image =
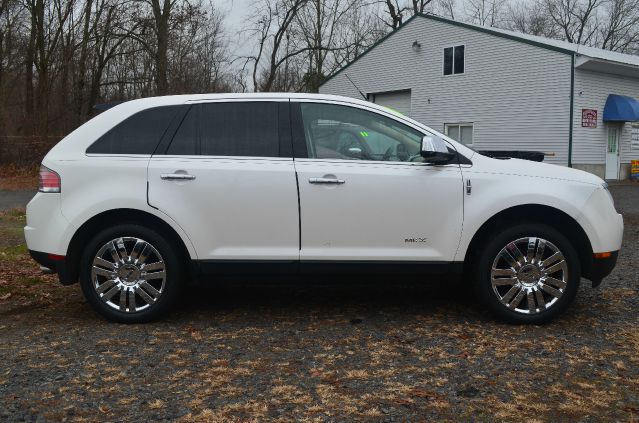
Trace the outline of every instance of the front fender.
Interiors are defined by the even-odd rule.
[[[591,184],[564,181],[546,178],[476,172],[468,168],[464,172],[464,179],[470,179],[472,184],[471,194],[466,194],[464,198],[464,219],[460,244],[454,260],[463,261],[473,238],[484,224],[502,211],[518,206],[533,205],[544,206],[559,210],[578,222],[582,215],[587,202],[597,187]],[[590,240],[595,234],[591,228],[581,226]]]

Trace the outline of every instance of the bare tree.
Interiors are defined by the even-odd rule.
[[[432,0],[381,0],[381,2],[384,6],[385,12],[384,16],[380,16],[380,19],[388,26],[393,29],[395,29],[402,25],[406,19],[416,14],[422,14],[427,12],[427,7],[431,4]]]
[[[636,52],[639,45],[639,0],[610,0],[605,2],[602,6],[605,12],[606,19],[598,24],[597,44],[599,47],[610,50],[633,53]]]
[[[589,44],[596,33],[597,27],[595,20],[596,16],[596,11],[603,0],[545,0],[545,10],[553,22],[562,33],[562,37],[569,42],[579,44]]]
[[[560,38],[558,31],[551,17],[546,13],[544,4],[539,2],[532,2],[520,1],[522,2],[508,5],[503,24],[504,28],[532,35],[542,36],[552,38]]]
[[[506,0],[467,0],[466,7],[467,21],[480,25],[487,26],[497,26],[501,23],[506,4]]]
[[[30,69],[33,64],[37,72],[36,111],[38,120],[37,128],[39,135],[45,135],[48,129],[49,111],[49,97],[51,85],[51,80],[55,57],[62,37],[66,22],[71,14],[74,5],[73,0],[55,0],[48,2],[41,0],[27,0],[27,7],[31,14],[32,29],[31,34],[33,45],[33,57],[27,57],[30,62],[26,64]]]
[[[276,80],[281,66],[294,57],[311,49],[304,47],[290,46],[291,39],[288,32],[301,9],[307,4],[308,0],[264,0],[250,19],[251,28],[247,30],[248,34],[257,37],[257,53],[245,57],[245,64],[252,63],[253,68],[252,73],[253,86],[256,91],[271,91]]]

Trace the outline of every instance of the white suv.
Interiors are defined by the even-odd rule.
[[[79,281],[89,303],[107,318],[122,322],[138,322],[156,318],[169,309],[184,282],[202,275],[240,275],[293,274],[301,282],[313,274],[386,274],[391,284],[410,274],[422,276],[459,274],[471,282],[486,306],[507,322],[540,323],[559,315],[574,299],[582,275],[596,286],[613,269],[622,240],[623,222],[603,181],[595,175],[563,167],[521,160],[488,158],[413,120],[375,104],[337,96],[290,94],[228,94],[156,97],[130,101],[109,109],[71,133],[51,150],[42,162],[39,192],[27,206],[26,242],[34,260],[57,272],[63,285]]]

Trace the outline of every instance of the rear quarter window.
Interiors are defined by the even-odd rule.
[[[153,153],[172,120],[182,106],[176,105],[174,106],[164,106],[144,110],[133,115],[125,119],[95,141],[85,152],[89,154],[140,154],[149,155]]]

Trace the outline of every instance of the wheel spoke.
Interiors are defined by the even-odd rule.
[[[119,305],[120,311],[124,311],[125,313],[127,306],[127,290],[123,290],[120,294],[120,298]]]
[[[539,239],[539,241],[537,245],[537,249],[536,253],[535,260],[536,263],[540,263],[542,261],[544,252],[545,252],[546,242],[544,239]]]
[[[500,254],[502,258],[504,258],[508,264],[510,266],[514,269],[518,269],[520,267],[516,260],[513,257],[506,249],[502,250]]]
[[[149,280],[160,279],[165,277],[165,272],[163,271],[158,271],[160,272],[149,273],[141,275],[140,278],[143,280]]]
[[[493,268],[491,274],[492,278],[499,277],[512,277],[517,273],[511,268],[503,269],[499,269]]]
[[[123,238],[119,238],[116,242],[116,244],[117,250],[122,262],[126,262],[129,258]]]
[[[509,308],[514,309],[519,305],[525,295],[525,291],[522,289],[521,288],[513,300],[508,304]]]
[[[514,242],[512,242],[508,244],[506,248],[511,255],[516,259],[518,265],[521,266],[525,261],[523,254]]]
[[[550,286],[545,284],[541,284],[540,286],[543,291],[555,297],[555,298],[559,298],[562,294],[561,292],[554,288]]]
[[[561,260],[562,261],[558,262],[545,270],[546,274],[550,275],[560,270],[564,270],[563,269],[565,265],[565,261]]]
[[[141,252],[146,248],[148,244],[145,241],[138,239],[135,244],[131,252],[131,253],[130,257],[132,261],[136,261]]]
[[[547,277],[544,279],[544,283],[549,284],[550,284],[555,287],[562,290],[566,288],[567,284],[565,281],[561,280],[551,277]]]
[[[114,262],[114,263],[118,263],[122,262],[122,260],[118,252],[114,242],[110,242],[108,246],[108,250]]]
[[[116,284],[117,283],[113,280],[107,280],[98,287],[96,288],[96,292],[99,294],[101,294]]]
[[[529,311],[531,314],[535,312],[536,310],[535,298],[533,293],[532,290],[527,292],[527,299]]]
[[[116,285],[108,291],[102,296],[102,300],[104,301],[108,301],[117,293],[121,290],[121,287],[118,285]]]
[[[155,263],[145,264],[142,268],[142,269],[148,272],[150,271],[157,270],[164,270],[164,263],[162,262],[153,262]]]
[[[559,251],[557,251],[545,260],[542,263],[543,267],[548,267],[554,263],[560,260],[564,260],[564,258],[563,254]]]
[[[533,260],[535,256],[535,250],[537,242],[537,238],[533,237],[530,237],[528,241],[527,255],[526,258],[527,263],[532,263]]]
[[[112,271],[95,266],[92,267],[93,271],[96,275],[103,276],[108,278],[112,278],[115,277],[115,273]]]
[[[520,287],[518,285],[514,285],[501,299],[501,302],[507,305],[514,296],[520,291]]]
[[[144,248],[140,254],[137,263],[139,264],[144,264],[149,255],[152,251],[149,245],[147,244]]]
[[[155,301],[155,299],[149,295],[146,291],[139,286],[135,288],[135,292],[148,304],[153,304]]]
[[[154,298],[154,302],[160,296],[160,292],[146,281],[142,281],[139,286],[142,288],[150,295]]]
[[[518,282],[517,278],[512,277],[514,278],[503,278],[493,279],[492,282],[493,286],[510,286],[515,284]]]
[[[129,299],[128,297],[129,303],[129,312],[134,312],[136,311],[136,307],[135,292],[133,289],[129,289],[128,293]]]
[[[104,268],[113,270],[115,267],[115,263],[111,262],[100,257],[96,257],[93,262],[94,267],[95,266],[99,266],[104,267]]]
[[[538,289],[535,289],[535,294],[539,307],[541,310],[545,309],[545,300],[544,300],[542,292]]]

